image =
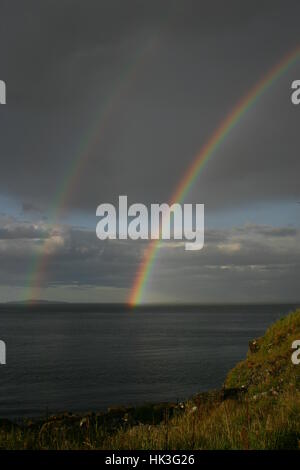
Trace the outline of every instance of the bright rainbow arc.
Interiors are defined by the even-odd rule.
[[[183,177],[170,200],[169,204],[181,203],[195,182],[201,171],[210,158],[237,124],[246,113],[257,101],[265,91],[289,69],[300,57],[300,46],[299,46],[287,55],[276,65],[240,100],[215,131],[201,149]],[[145,251],[133,284],[128,300],[129,305],[133,307],[140,303],[148,280],[150,276],[153,266],[160,244],[160,240],[153,240],[148,246]]]

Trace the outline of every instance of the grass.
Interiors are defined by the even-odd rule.
[[[90,414],[83,416],[68,414],[54,416],[36,421],[28,420],[18,425],[5,420],[0,420],[0,448],[5,449],[130,449],[170,450],[207,449],[300,449],[300,396],[299,381],[300,365],[293,365],[291,361],[291,345],[293,341],[300,338],[300,309],[272,325],[262,338],[250,342],[247,358],[229,372],[222,390],[199,394],[185,403],[148,405],[134,408],[114,408],[105,413]]]

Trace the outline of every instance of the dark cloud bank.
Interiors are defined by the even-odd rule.
[[[116,203],[119,194],[127,194],[131,202],[166,202],[202,144],[244,93],[279,60],[300,42],[299,29],[300,5],[298,1],[156,1],[126,0],[92,1],[32,1],[0,0],[0,78],[7,82],[7,105],[0,107],[1,154],[0,195],[14,199],[20,206],[19,216],[2,216],[0,223],[0,280],[3,298],[14,296],[13,289],[21,289],[26,283],[30,264],[39,251],[48,250],[47,269],[43,288],[53,289],[51,296],[72,297],[71,287],[112,289],[109,298],[124,299],[140,261],[144,243],[98,242],[94,232],[66,226],[64,218],[51,227],[46,223],[55,198],[78,158],[85,155],[85,161],[64,201],[67,216],[74,210],[82,210],[82,217],[95,213],[97,205],[103,202]],[[292,227],[275,227],[254,225],[207,231],[205,249],[190,257],[182,247],[161,248],[148,300],[173,299],[177,301],[250,300],[294,300],[298,295],[296,281],[299,277],[299,230]],[[299,200],[299,109],[290,103],[290,84],[300,73],[300,64],[296,65],[275,84],[243,119],[208,164],[188,197],[191,201],[204,203],[210,213],[234,210],[267,202],[273,204]],[[99,301],[96,290],[89,298]]]

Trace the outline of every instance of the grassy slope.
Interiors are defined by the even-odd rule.
[[[229,374],[221,391],[200,394],[184,404],[164,404],[134,408],[122,408],[114,409],[105,414],[93,414],[84,416],[72,415],[61,415],[37,422],[26,422],[22,427],[0,420],[0,448],[35,448],[74,449],[78,448],[129,449],[276,449],[299,448],[300,436],[300,391],[299,386],[300,366],[293,365],[291,361],[291,344],[296,339],[300,339],[300,309],[272,325],[263,337],[250,343],[247,358],[236,366]]]

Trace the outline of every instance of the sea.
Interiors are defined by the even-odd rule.
[[[268,305],[158,305],[132,309],[123,305],[87,304],[45,304],[32,305],[14,304],[1,304],[0,309],[0,339],[6,343],[6,365],[0,365],[0,417],[14,419],[44,416],[59,412],[93,412],[104,411],[109,407],[138,405],[148,403],[185,400],[197,393],[221,387],[229,370],[246,357],[249,341],[262,335],[272,323],[296,308],[298,304]]]

